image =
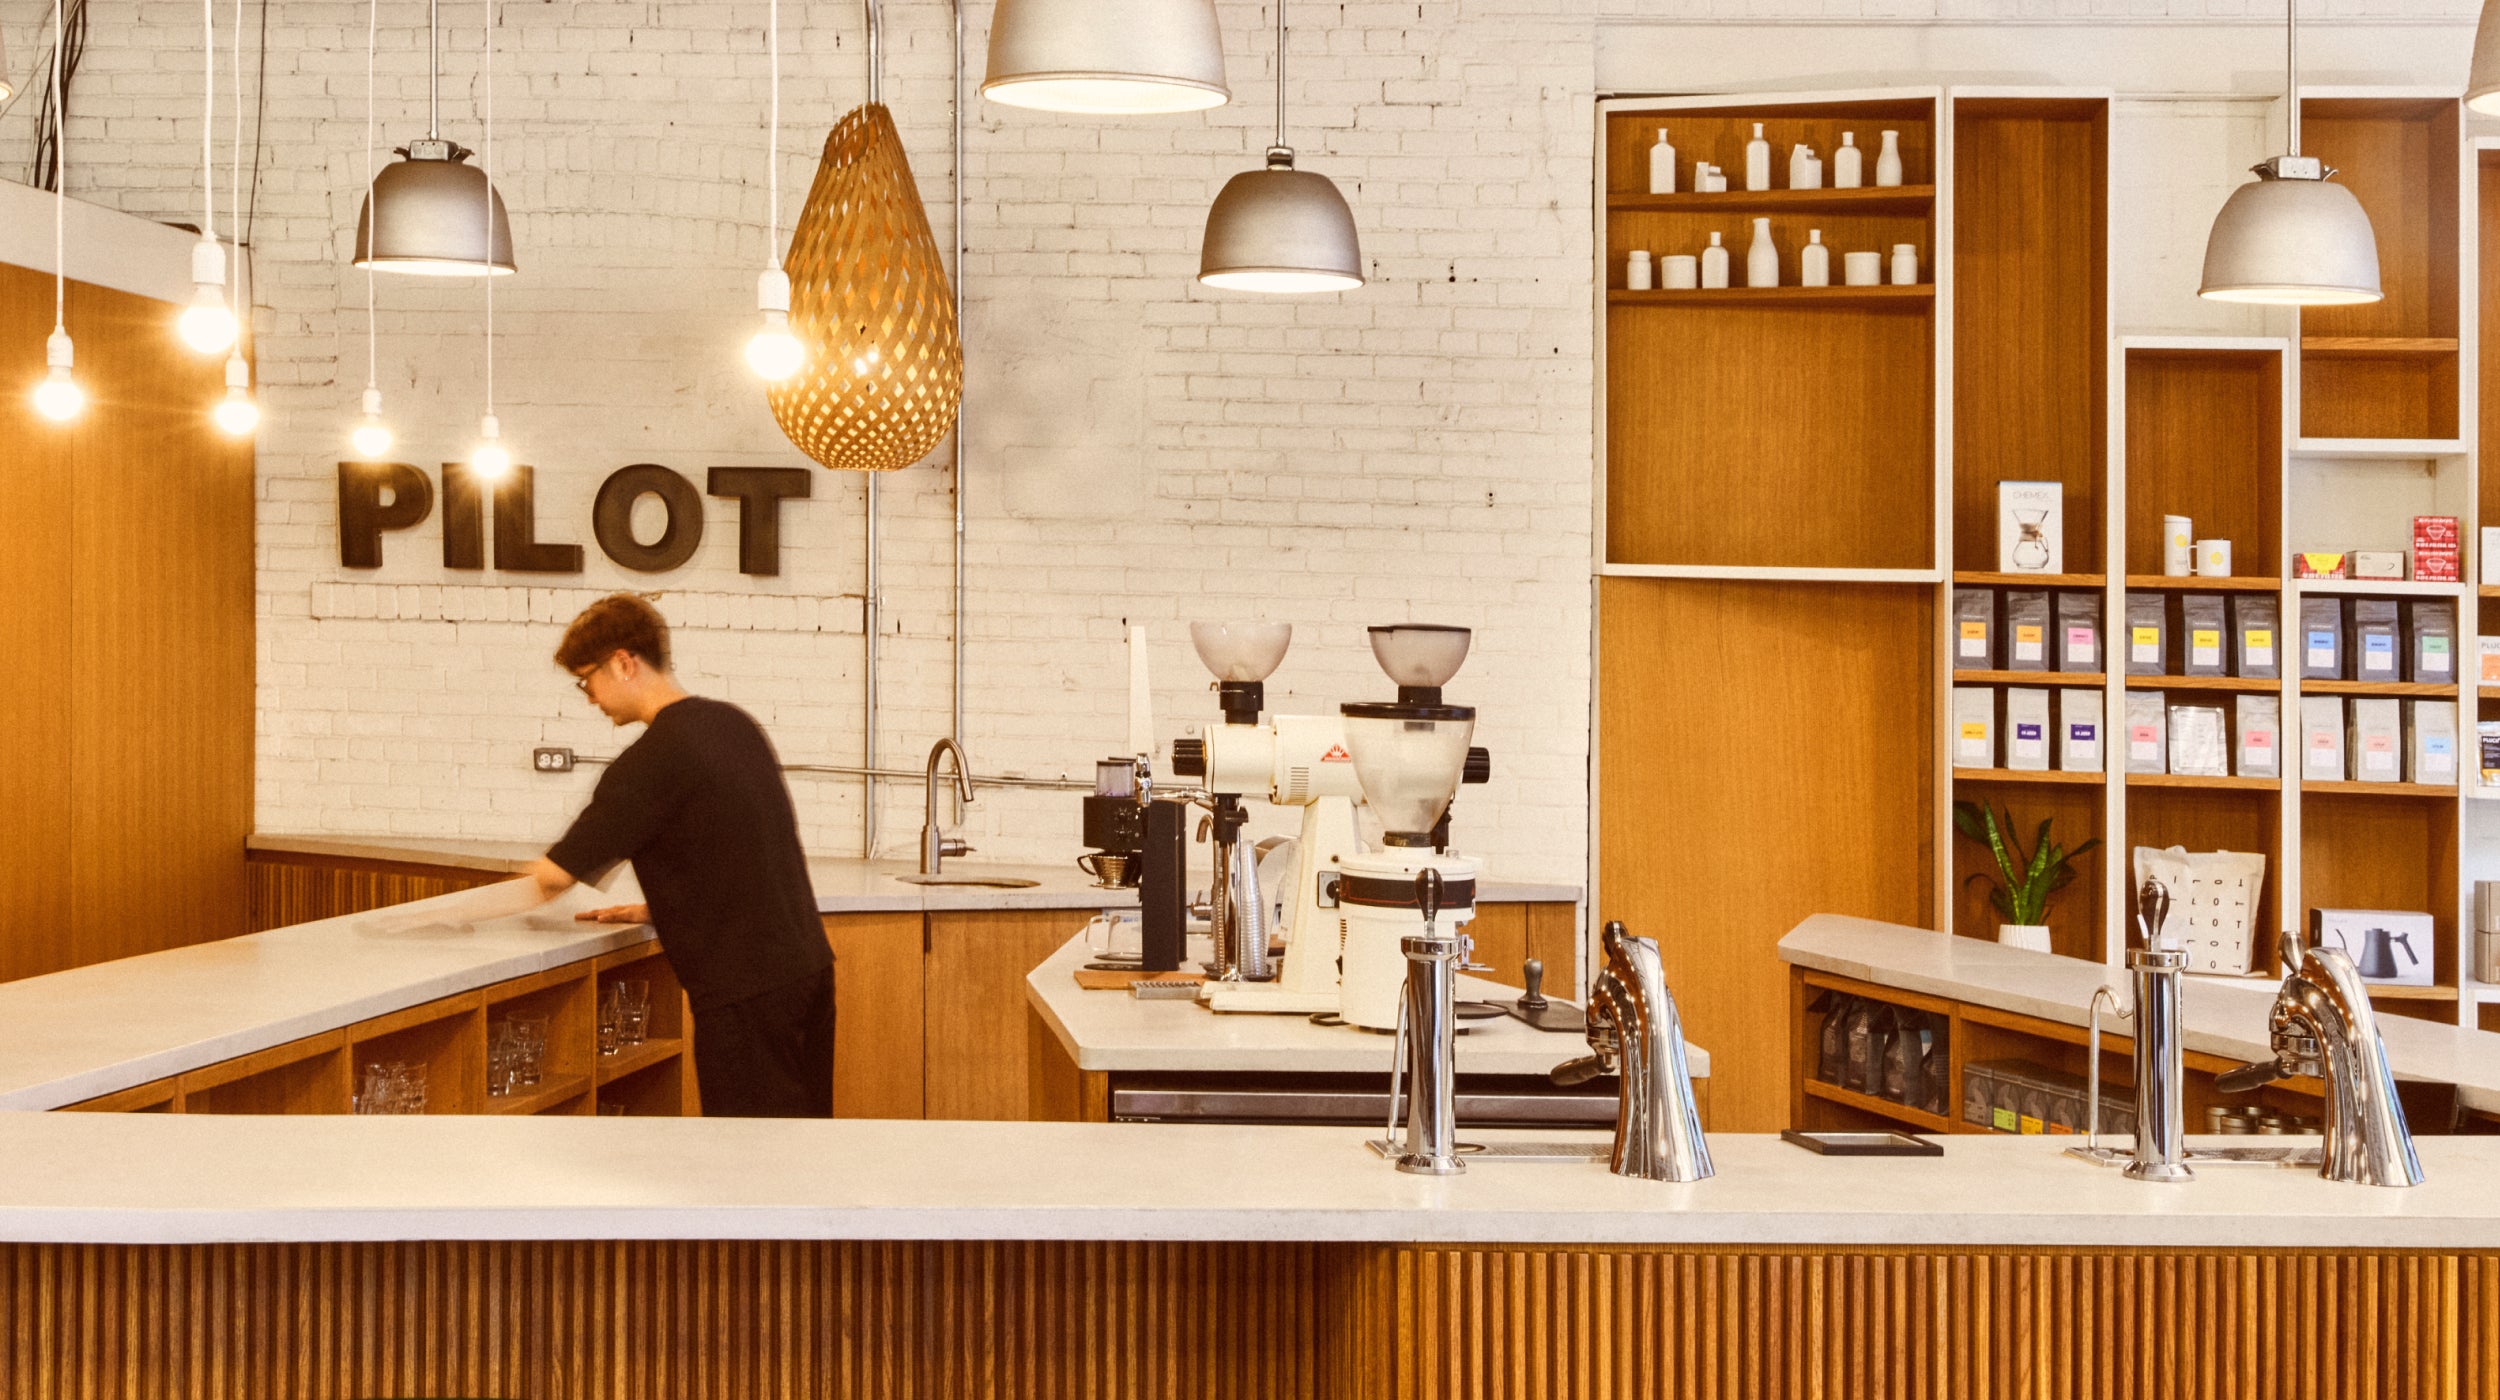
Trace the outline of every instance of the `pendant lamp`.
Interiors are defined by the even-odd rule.
[[[775,420],[795,445],[825,468],[876,472],[906,468],[931,453],[954,427],[961,398],[962,360],[954,299],[896,128],[871,81],[871,101],[841,118],[826,139],[820,166],[783,264],[791,283],[789,320],[805,350],[804,366],[766,389]]]
[[[2300,99],[2297,84],[2297,1],[2287,0],[2287,103],[2289,152],[2252,167],[2259,179],[2234,191],[2214,220],[2205,256],[2200,296],[2212,300],[2281,305],[2324,306],[2377,302],[2382,296],[2375,237],[2366,213],[2349,189],[2328,180],[2336,172],[2317,158],[2300,155]]]
[[[1267,149],[1265,169],[1232,176],[1211,206],[1203,239],[1200,282],[1221,288],[1285,294],[1345,290],[1363,285],[1359,239],[1350,210],[1334,184],[1323,175],[1294,169],[1294,153],[1285,140],[1286,25],[1284,0],[1277,0],[1277,110],[1275,143]]]
[[[203,0],[203,39],[204,57],[202,148],[203,213],[199,239],[194,245],[191,258],[195,288],[190,304],[178,315],[177,330],[184,343],[204,355],[225,351],[235,344],[238,332],[237,318],[225,299],[226,257],[215,231],[213,215],[213,148],[215,71],[214,0]]]
[[[66,422],[81,414],[87,399],[74,374],[74,346],[65,326],[65,233],[67,121],[56,118],[53,153],[53,177],[55,200],[55,325],[46,341],[46,377],[35,386],[31,399],[38,413],[53,422]],[[66,114],[61,75],[62,41],[57,37],[64,33],[62,0],[54,0],[54,28],[56,40],[51,57],[50,86],[55,114]]]
[[[1212,0],[999,0],[992,18],[983,96],[1002,104],[1040,110],[1097,115],[1154,115],[1203,110],[1228,102],[1220,31]]]
[[[2465,104],[2470,110],[2485,115],[2500,116],[2500,21],[2495,21],[2495,15],[2500,15],[2500,5],[2486,0],[2478,25],[2464,98]]]
[[[440,137],[439,66],[437,3],[429,3],[429,135],[395,150],[402,158],[375,175],[359,218],[354,266],[417,275],[450,276],[505,275],[516,271],[506,210],[485,173],[464,163],[472,152]],[[480,220],[480,205],[491,207],[491,219]]]

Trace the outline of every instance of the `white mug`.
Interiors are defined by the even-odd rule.
[[[2194,572],[2193,522],[2190,518],[2166,514],[2163,518],[2164,550],[2164,575],[2176,577],[2187,576]]]
[[[1883,255],[1874,251],[1849,252],[1844,255],[1844,283],[1849,286],[1872,286],[1881,284]]]
[[[1660,285],[1667,289],[1694,289],[1698,287],[1698,258],[1694,255],[1668,255],[1659,260],[1661,275]]]
[[[2195,548],[2198,575],[2210,577],[2229,577],[2232,572],[2232,541],[2225,539],[2197,540]]]

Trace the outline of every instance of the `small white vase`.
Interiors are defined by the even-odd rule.
[[[1854,145],[1854,132],[1843,132],[1842,145],[1835,151],[1832,164],[1834,188],[1841,189],[1859,188],[1862,183],[1862,152]]]
[[[1801,250],[1799,260],[1800,286],[1821,287],[1830,285],[1829,249],[1821,242],[1819,229],[1810,230],[1809,244]]]
[[[1720,232],[1711,232],[1709,245],[1701,253],[1701,285],[1703,289],[1726,289],[1729,284],[1729,252],[1722,243]]]
[[[1882,143],[1876,166],[1875,185],[1879,187],[1897,187],[1903,184],[1903,166],[1899,150],[1898,133],[1895,129],[1882,132]]]
[[[1746,169],[1745,189],[1749,191],[1766,191],[1771,189],[1771,161],[1770,146],[1764,135],[1764,124],[1754,123],[1752,136],[1745,148]]]
[[[1778,255],[1770,233],[1768,217],[1754,218],[1754,231],[1748,254],[1747,275],[1747,286],[1757,288],[1777,287],[1779,283]]]
[[[1999,924],[1998,939],[2001,945],[2043,953],[2052,952],[2050,929],[2045,925],[2027,925]]]
[[[1652,194],[1671,194],[1676,192],[1677,174],[1676,166],[1677,150],[1668,142],[1668,128],[1657,128],[1657,143],[1650,149],[1649,164],[1649,189]]]

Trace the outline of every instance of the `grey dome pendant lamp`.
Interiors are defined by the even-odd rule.
[[[440,137],[438,0],[429,0],[429,126],[427,136],[395,151],[402,158],[381,170],[371,181],[359,218],[353,266],[381,271],[433,276],[509,275],[516,270],[505,206],[482,170],[463,163],[473,152]],[[488,220],[478,217],[482,203],[490,211]]]
[[[1285,142],[1286,0],[1276,0],[1277,111],[1275,141],[1267,150],[1265,168],[1233,175],[1211,205],[1202,242],[1201,283],[1220,288],[1282,294],[1348,290],[1364,285],[1358,234],[1349,208],[1335,185],[1325,175],[1294,169],[1294,152]]]
[[[993,13],[982,94],[994,102],[1031,109],[1094,115],[1158,115],[1209,109],[1228,101],[1221,36],[1212,0],[999,0]]]
[[[2483,115],[2500,116],[2500,6],[2486,0],[2478,25],[2464,100],[2467,109]]]
[[[2383,295],[2374,233],[2367,214],[2351,191],[2327,178],[2337,173],[2318,158],[2300,155],[2300,98],[2297,83],[2297,0],[2287,0],[2286,85],[2289,152],[2252,167],[2260,179],[2235,190],[2218,213],[2209,236],[2199,295],[2210,300],[2297,306],[2355,305],[2380,301]]]

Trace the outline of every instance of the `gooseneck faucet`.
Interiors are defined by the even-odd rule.
[[[1577,1084],[1602,1073],[1619,1073],[1619,1106],[1611,1165],[1614,1174],[1650,1180],[1691,1183],[1715,1175],[1693,1095],[1679,1013],[1665,979],[1656,941],[1628,935],[1620,921],[1605,924],[1601,944],[1606,961],[1588,996],[1586,1035],[1595,1055],[1558,1066],[1551,1074],[1557,1084]]]
[[[938,769],[941,756],[952,755],[959,805],[973,801],[974,790],[964,752],[952,737],[941,737],[931,747],[924,771],[924,822],[920,839],[919,874],[933,876],[941,873],[943,860],[948,857],[969,854],[973,848],[960,838],[945,836],[938,820]]]
[[[2220,1076],[2215,1087],[2224,1092],[2244,1092],[2281,1077],[2306,1074],[2324,1080],[2324,1135],[2320,1175],[2329,1180],[2391,1187],[2418,1186],[2424,1179],[2366,989],[2349,956],[2339,949],[2312,947],[2300,955],[2294,971],[2285,978],[2269,1018],[2273,1058]]]

